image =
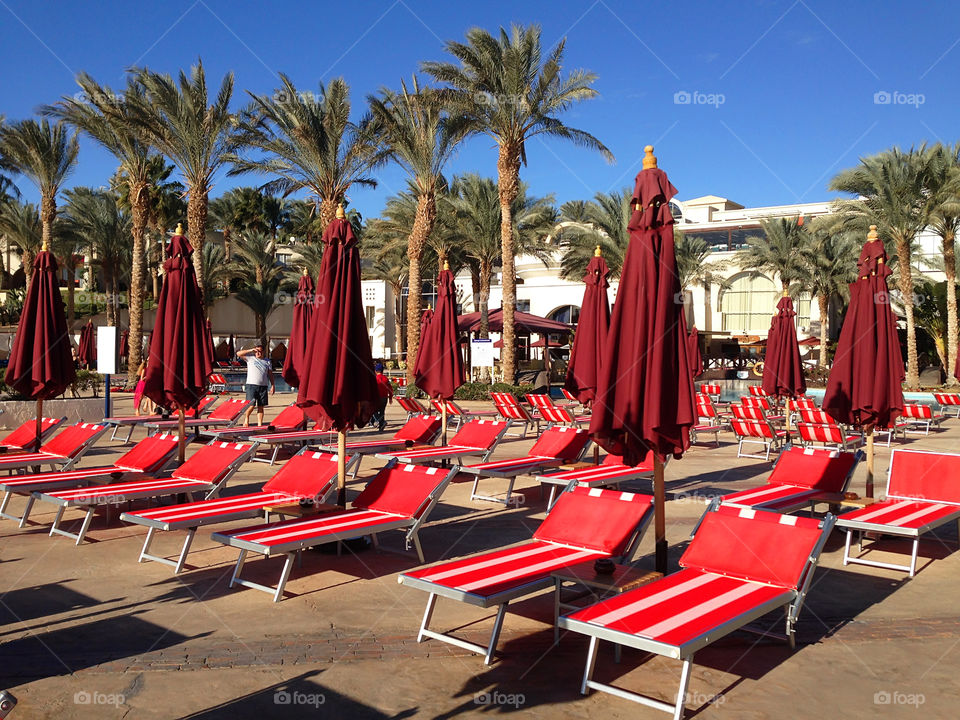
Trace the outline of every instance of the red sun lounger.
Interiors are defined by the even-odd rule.
[[[556,493],[558,487],[562,488],[572,483],[579,487],[592,488],[596,487],[617,486],[622,482],[638,479],[651,478],[653,473],[653,459],[649,452],[641,463],[635,466],[625,465],[621,456],[608,454],[600,464],[573,470],[538,476],[538,480],[542,485],[546,484],[550,485],[550,495],[548,501],[548,509],[553,506]]]
[[[383,452],[418,449],[424,446],[428,446],[436,439],[440,432],[442,423],[441,417],[423,414],[411,416],[405,423],[392,437],[372,440],[347,442],[345,446],[347,453],[357,457],[357,461],[353,472],[353,476],[358,471],[364,455],[375,455]],[[336,444],[320,446],[326,452],[337,452]]]
[[[320,503],[324,502],[337,486],[337,455],[305,450],[287,460],[272,478],[263,485],[260,491],[222,498],[217,498],[135,512],[124,513],[120,518],[124,521],[145,526],[149,528],[138,562],[150,560],[171,565],[176,575],[182,571],[198,527],[254,518],[264,515],[267,507],[294,503],[307,499]],[[185,530],[187,534],[176,561],[150,553],[151,544],[157,531]],[[349,472],[358,459],[358,455],[347,460],[346,467]]]
[[[445,404],[448,420],[447,422],[454,421],[458,430],[465,423],[481,418],[496,418],[499,414],[495,411],[482,411],[466,410],[453,400],[447,400],[431,399],[430,401],[434,408],[436,413],[441,413]]]
[[[11,472],[33,466],[49,465],[53,469],[70,469],[107,430],[105,425],[89,423],[79,423],[64,428],[40,447],[39,452],[9,453],[0,456],[0,471],[6,470]]]
[[[297,551],[323,544],[370,536],[376,546],[377,534],[391,530],[405,530],[407,550],[412,542],[421,561],[423,557],[418,532],[457,470],[399,464],[393,461],[377,474],[353,502],[351,508],[322,514],[318,517],[298,519],[242,528],[212,535],[213,540],[241,550],[229,587],[239,584],[273,594],[274,603],[281,600]],[[286,559],[276,589],[239,578],[247,555],[251,551],[268,556],[285,555]]]
[[[775,429],[768,420],[764,417],[762,409],[733,405],[734,416],[730,419],[731,427],[738,442],[738,450],[737,457],[748,457],[769,460],[771,452],[777,452],[783,443],[789,439],[787,431]],[[746,444],[757,444],[763,446],[763,453],[746,453],[742,451]],[[738,415],[749,415],[757,412],[760,416],[756,418],[743,417]]]
[[[16,428],[0,441],[0,454],[15,452],[31,452],[36,446],[37,435],[36,430],[36,419],[30,419]],[[63,422],[66,418],[51,418],[43,417],[41,421],[41,443],[48,438],[53,431]]]
[[[222,402],[205,418],[194,418],[185,421],[185,428],[199,430],[199,428],[230,427],[237,424],[245,411],[253,403],[242,398],[227,398]],[[179,420],[175,419],[156,421],[144,423],[144,427],[151,433],[170,431],[175,431],[179,429]]]
[[[835,521],[831,514],[820,520],[749,509],[724,506],[707,511],[679,562],[683,570],[639,588],[621,594],[559,619],[559,627],[591,637],[581,689],[584,695],[592,688],[671,713],[675,720],[683,718],[685,698],[695,651],[779,608],[786,608],[786,637],[794,647],[794,628],[821,552]],[[600,639],[683,661],[680,681],[674,704],[592,680]]]
[[[862,452],[842,452],[834,450],[794,447],[787,449],[780,454],[767,480],[767,484],[760,487],[725,495],[719,498],[720,503],[788,513],[813,506],[817,502],[838,502],[848,486],[857,465],[865,457]]]
[[[116,481],[131,475],[155,474],[161,472],[173,458],[177,448],[177,435],[159,435],[143,439],[116,460],[113,465],[54,471],[27,475],[20,475],[0,480],[0,489],[5,493],[0,509],[0,516],[19,521],[19,526],[24,528],[35,500],[33,493],[44,491],[83,487],[97,481]],[[27,503],[20,519],[5,512],[12,494],[28,494]]]
[[[580,423],[590,424],[591,415],[574,415],[571,405],[557,405],[550,396],[545,394],[532,393],[525,396],[527,401],[540,415],[543,421],[552,426],[557,424],[575,426]]]
[[[516,424],[522,424],[522,431],[516,435],[525,438],[529,426],[535,426],[537,434],[539,434],[541,418],[538,413],[528,411],[511,392],[491,392],[491,398],[500,417],[508,423],[508,429]]]
[[[935,401],[940,405],[940,413],[946,416],[947,412],[952,410],[956,413],[952,416],[960,419],[960,394],[956,393],[933,393]]]
[[[256,425],[244,427],[240,426],[205,430],[200,433],[200,437],[228,440],[242,440],[258,434],[273,433],[296,432],[304,429],[308,420],[302,409],[295,404],[291,404],[284,408],[271,423],[263,425]]]
[[[928,436],[932,425],[939,430],[941,424],[947,417],[940,413],[934,413],[929,405],[905,403],[901,417],[907,425],[904,433],[921,433]]]
[[[600,489],[574,488],[563,492],[531,540],[516,545],[418,569],[398,576],[399,583],[428,592],[429,596],[417,640],[432,638],[484,655],[486,665],[491,663],[509,602],[554,586],[553,572],[582,562],[603,558],[629,560],[653,515],[651,496]],[[482,608],[498,607],[498,611],[488,644],[484,647],[429,628],[437,597],[445,597]]]
[[[336,433],[332,431],[327,431],[315,429],[306,429],[306,430],[278,433],[267,433],[253,436],[249,440],[256,444],[258,452],[262,445],[271,452],[268,458],[254,456],[251,461],[258,462],[264,462],[270,465],[274,464],[281,449],[287,445],[299,445],[301,449],[311,445],[327,445],[336,439]]]
[[[215,442],[200,448],[181,466],[174,471],[169,479],[148,478],[93,487],[33,494],[36,499],[51,502],[59,506],[49,535],[59,534],[76,539],[76,545],[82,544],[96,508],[142,499],[151,499],[184,493],[191,501],[194,492],[203,492],[207,498],[216,497],[222,490],[228,481],[253,452],[253,446],[241,443]],[[73,533],[63,530],[60,525],[65,510],[71,507],[83,508],[85,515],[80,531]]]
[[[376,454],[377,458],[389,460],[394,459],[404,463],[422,463],[456,458],[459,463],[463,456],[480,456],[484,459],[488,458],[505,433],[508,425],[504,421],[473,420],[463,425],[451,439],[449,445],[421,448]]]
[[[470,499],[503,503],[508,506],[512,500],[512,491],[517,476],[538,473],[546,468],[579,461],[589,442],[590,437],[587,430],[563,426],[554,426],[544,432],[531,448],[527,456],[512,459],[482,462],[477,464],[460,467],[460,471],[476,475]],[[478,493],[478,485],[481,477],[500,478],[508,478],[508,485],[504,497],[482,495]]]
[[[948,523],[960,520],[960,455],[900,449],[894,449],[891,454],[886,499],[840,516],[836,525],[847,531],[843,564],[851,563],[883,568],[908,571],[910,578],[915,576],[919,539],[921,535]],[[863,551],[862,536],[865,531],[911,538],[913,542],[910,563],[905,565],[875,561],[849,555],[851,540],[854,530],[860,534],[860,550]]]
[[[149,422],[157,422],[169,419],[159,414],[146,416],[117,416],[103,419],[102,423],[113,427],[110,441],[115,440],[120,427],[128,427],[128,433],[123,442],[129,442],[136,427]],[[218,396],[214,394],[208,394],[202,398],[197,408],[188,409],[185,414],[185,418],[198,418],[217,400]]]
[[[395,398],[400,407],[407,413],[407,421],[416,415],[429,414],[429,410],[415,398],[398,395]]]

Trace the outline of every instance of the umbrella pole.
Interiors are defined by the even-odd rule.
[[[338,433],[337,443],[338,453],[337,457],[338,477],[338,497],[337,504],[343,509],[346,503],[345,492],[345,457],[346,431],[340,430]]]
[[[445,446],[447,443],[447,412],[446,401],[442,401],[441,404],[442,441],[441,444]]]
[[[667,574],[667,542],[665,536],[665,496],[664,463],[658,454],[654,452],[654,493],[655,515],[655,558],[656,570],[665,575]]]
[[[39,452],[41,446],[42,428],[42,408],[43,402],[42,398],[37,400],[36,421],[36,452]]]
[[[871,425],[866,432],[866,458],[867,468],[866,491],[866,498],[874,498],[874,429]]]
[[[186,443],[185,436],[185,413],[183,407],[178,407],[178,432],[179,436],[178,441],[178,460],[181,465],[185,462],[185,447]]]

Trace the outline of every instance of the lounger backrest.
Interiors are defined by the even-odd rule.
[[[734,417],[741,419],[767,422],[764,409],[754,406],[732,404],[730,407]]]
[[[230,398],[225,400],[209,414],[209,419],[214,420],[232,420],[236,419],[248,404],[243,398]]]
[[[609,466],[618,466],[624,464],[622,456],[610,453],[606,455],[600,465]],[[648,450],[643,459],[635,467],[641,470],[647,469],[652,470],[653,468],[653,456],[649,450]]]
[[[707,510],[694,536],[679,562],[682,567],[790,588],[798,589],[803,580],[807,564],[814,552],[822,535],[818,520],[753,509],[722,505],[715,510]]]
[[[575,460],[580,457],[589,439],[588,430],[568,427],[552,427],[544,432],[534,444],[528,454],[534,456],[554,458],[565,460]]]
[[[749,391],[751,396],[760,397],[766,397],[769,395],[763,390],[762,386],[756,385],[749,386]]]
[[[66,427],[50,440],[41,446],[41,452],[64,457],[72,458],[79,454],[85,447],[89,443],[105,431],[107,426],[90,423],[77,423],[77,424]]]
[[[800,397],[787,400],[787,406],[789,410],[796,412],[804,410],[817,410],[816,405],[814,400],[810,398]]]
[[[837,421],[833,418],[825,411],[813,408],[813,409],[799,409],[800,420],[805,423],[828,425],[836,425]]]
[[[185,413],[185,417],[192,417],[190,418],[200,417],[211,404],[216,401],[219,395],[213,394],[208,394],[201,399],[197,407],[188,409]]]
[[[546,518],[533,535],[535,540],[594,550],[613,556],[623,555],[634,537],[638,527],[652,511],[653,497],[642,494],[594,488],[577,487],[570,491],[562,493]]]
[[[960,405],[960,394],[952,393],[934,393],[935,400],[942,406],[953,406]]]
[[[525,396],[527,403],[541,411],[545,408],[551,408],[555,407],[555,403],[549,395],[538,393],[530,393]]]
[[[721,393],[721,386],[718,384],[710,384],[704,383],[699,386],[701,392],[710,395],[715,395],[719,396]]]
[[[451,473],[448,469],[405,464],[396,464],[382,468],[352,503],[352,507],[372,510],[409,517],[417,517],[432,495]]]
[[[5,446],[30,450],[34,449],[36,441],[36,419],[30,419],[9,433],[0,443]],[[45,417],[41,419],[41,437],[45,436],[50,430],[62,422],[63,418],[51,418]]]
[[[709,418],[715,418],[719,416],[709,396],[705,395],[698,395],[696,399],[697,403],[697,407],[698,417]]]
[[[565,407],[553,405],[542,405],[537,407],[543,419],[550,423],[574,423],[574,418],[571,412]]]
[[[424,413],[424,408],[416,401],[414,399],[401,396],[397,396],[396,399],[401,408],[406,412],[416,414]]]
[[[831,424],[820,424],[808,423],[800,421],[795,425],[798,431],[802,440],[810,442],[831,443],[844,443],[846,433],[840,426]]]
[[[393,439],[416,444],[427,444],[432,443],[441,428],[442,421],[440,416],[421,414],[412,416],[395,434]]]
[[[566,399],[575,402],[579,402],[578,398],[566,388],[561,388],[561,392]]]
[[[841,492],[845,487],[849,478],[861,457],[859,453],[823,449],[803,448],[794,446],[781,453],[767,480],[769,484],[811,488],[827,492]]]
[[[951,454],[899,449],[895,449],[891,454],[887,493],[887,497],[921,499],[931,502],[960,504],[960,454]]]
[[[741,398],[741,405],[748,406],[746,407],[760,408],[764,410],[769,410],[771,406],[768,399],[766,397],[758,396],[745,396]]]
[[[332,483],[336,481],[338,469],[337,455],[333,453],[317,452],[306,452],[295,455],[286,461],[275,475],[263,485],[262,492],[282,492],[298,498],[313,498],[324,495]]]
[[[174,434],[159,434],[153,436],[149,436],[140,441],[118,459],[115,464],[119,468],[133,472],[154,473],[162,469],[176,452],[178,444],[178,436]]]
[[[173,477],[186,480],[194,480],[202,482],[217,482],[239,459],[252,450],[252,445],[244,443],[215,442],[202,447],[188,459],[185,463],[172,473]]]
[[[917,419],[932,419],[932,412],[930,407],[922,404],[914,404],[906,403],[904,406],[902,415],[906,418]]]
[[[431,399],[430,402],[438,413],[443,413],[443,407],[446,406],[446,412],[448,416],[456,417],[463,416],[466,414],[462,408],[455,402],[451,400]]]
[[[770,425],[765,419],[760,421],[756,420],[733,417],[731,420],[731,426],[734,433],[738,436],[753,437],[771,439],[775,436]]]
[[[456,446],[487,448],[492,447],[506,429],[506,422],[501,421],[473,420],[463,425],[451,439],[449,444]]]
[[[525,410],[511,393],[507,392],[491,392],[491,398],[498,413],[504,418],[518,420],[530,420],[529,413]]]
[[[301,428],[306,423],[306,417],[302,409],[295,404],[285,407],[270,424],[277,430],[293,430]]]

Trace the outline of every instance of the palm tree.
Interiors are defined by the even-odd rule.
[[[803,278],[803,267],[801,261],[801,249],[805,246],[807,233],[796,217],[770,219],[761,221],[763,236],[751,236],[746,239],[746,246],[735,254],[734,261],[739,267],[757,276],[766,275],[778,277],[783,291],[787,294],[792,284]]]
[[[117,159],[120,173],[126,185],[124,199],[131,211],[132,261],[129,295],[129,344],[128,381],[134,382],[141,360],[143,328],[143,311],[146,270],[146,242],[145,238],[149,209],[149,190],[153,160],[143,133],[134,121],[134,108],[143,103],[142,88],[130,81],[123,95],[116,94],[107,86],[101,85],[86,73],[79,73],[77,81],[83,91],[83,98],[64,96],[57,104],[43,108],[45,114],[61,119],[88,135]]]
[[[955,241],[960,224],[960,143],[952,146],[945,146],[939,143],[927,150],[927,195],[924,207],[927,216],[924,224],[942,240],[945,278],[947,336],[945,369],[948,383],[956,383],[955,377],[958,336]]]
[[[505,382],[513,383],[516,369],[514,313],[516,308],[515,251],[511,207],[520,189],[519,178],[520,166],[526,162],[525,144],[535,137],[558,137],[601,152],[609,161],[614,156],[600,141],[587,132],[564,125],[558,115],[576,103],[599,95],[592,85],[597,76],[584,70],[574,70],[565,77],[561,75],[565,38],[544,56],[541,41],[541,27],[534,25],[525,28],[514,25],[509,33],[502,27],[498,38],[478,27],[467,31],[466,43],[446,42],[446,49],[459,63],[425,62],[421,67],[437,81],[449,86],[446,96],[452,113],[470,132],[490,136],[498,145],[498,186],[501,209],[501,234],[503,279],[503,349],[501,366]]]
[[[285,196],[303,188],[320,202],[320,220],[323,229],[334,219],[337,205],[344,202],[348,191],[354,185],[376,187],[376,181],[368,174],[384,160],[368,117],[356,123],[350,121],[349,87],[342,78],[333,79],[325,88],[321,83],[318,93],[300,92],[285,75],[280,74],[282,87],[271,96],[252,95],[252,105],[242,114],[241,133],[243,144],[261,155],[243,157],[231,154],[231,175],[252,172],[277,177],[264,185],[263,190]]]
[[[130,104],[132,116],[148,142],[174,163],[186,182],[188,195],[187,214],[188,238],[196,251],[193,255],[198,284],[203,287],[203,248],[206,237],[208,198],[215,174],[225,165],[227,156],[236,148],[238,139],[235,130],[236,119],[229,109],[233,88],[233,73],[226,73],[216,97],[210,101],[202,60],[191,68],[189,77],[181,70],[176,81],[170,75],[151,72],[145,68],[133,70],[135,83],[141,88]]]
[[[936,351],[942,367],[947,368],[948,353],[947,340],[948,329],[947,324],[947,308],[948,286],[947,282],[934,283],[922,278],[916,285],[915,300],[915,314],[917,325],[923,331],[933,340]]]
[[[819,367],[826,369],[828,359],[827,346],[829,334],[829,301],[834,297],[845,299],[849,294],[849,284],[856,280],[856,263],[861,245],[856,233],[842,227],[835,216],[826,216],[812,220],[807,237],[807,241],[801,251],[803,274],[800,281],[804,288],[817,297],[820,321],[820,340]]]
[[[418,79],[414,75],[410,89],[403,80],[400,91],[381,90],[381,97],[368,97],[374,121],[388,157],[405,169],[414,188],[417,204],[413,223],[407,238],[409,289],[407,308],[408,317],[419,318],[421,313],[422,287],[421,261],[424,247],[434,229],[437,214],[436,199],[439,187],[445,184],[442,175],[443,168],[453,155],[464,136],[464,131],[451,132],[446,113],[436,98],[436,93],[420,87]],[[407,383],[412,386],[415,379],[414,370],[419,344],[420,323],[407,322]]]
[[[20,202],[15,200],[0,204],[0,234],[4,235],[7,243],[15,242],[19,249],[26,280],[28,287],[32,275],[34,259],[42,246],[42,225],[38,208],[33,204]]]
[[[919,387],[918,359],[913,304],[913,282],[911,264],[912,245],[927,221],[927,215],[924,210],[926,198],[926,176],[925,147],[905,151],[895,147],[881,153],[861,159],[859,166],[841,171],[830,182],[829,189],[852,194],[858,199],[841,200],[836,203],[837,210],[848,218],[852,227],[859,229],[864,237],[867,225],[877,225],[880,237],[890,239],[895,247],[899,272],[897,283],[906,323],[907,343],[907,361],[906,384],[909,388]]]
[[[374,219],[368,224],[363,245],[360,249],[363,262],[363,279],[382,280],[391,288],[394,300],[395,347],[397,355],[402,356],[404,352],[403,290],[408,280],[408,257],[405,239],[381,227],[382,220]]]
[[[705,331],[712,328],[712,288],[715,284],[722,290],[728,289],[730,283],[722,277],[728,265],[725,261],[711,261],[713,254],[707,242],[701,238],[688,236],[675,226],[674,230],[675,252],[678,274],[686,305],[692,294],[691,287],[698,286],[704,288],[704,305]]]
[[[119,317],[119,288],[133,260],[133,243],[130,228],[132,224],[132,216],[121,209],[116,194],[84,187],[77,187],[65,192],[67,202],[63,229],[77,240],[85,239],[96,259],[95,263],[101,267],[107,299],[106,305],[107,325],[117,326]]]
[[[202,252],[204,256],[203,260],[206,271],[204,278],[204,284],[201,290],[209,305],[219,298],[227,296],[230,288],[230,282],[234,277],[234,266],[228,261],[224,248],[216,243],[208,243],[203,246]]]
[[[560,209],[560,245],[563,250],[561,262],[561,277],[577,282],[581,281],[596,247],[600,246],[602,254],[609,267],[612,278],[619,278],[629,240],[627,225],[631,215],[630,200],[632,196],[632,188],[626,188],[618,192],[596,194],[594,200],[581,203],[565,203]]]
[[[37,187],[41,194],[40,213],[42,228],[42,243],[51,248],[54,238],[54,224],[57,215],[56,196],[63,183],[75,167],[79,148],[76,132],[70,133],[63,122],[52,123],[45,119],[39,122],[30,119],[11,124],[0,125],[0,152],[6,165],[12,170],[23,175]]]
[[[322,235],[324,228],[321,226],[316,203],[307,200],[295,199],[289,202],[289,232],[296,237],[298,241],[309,244],[317,237]]]
[[[279,294],[289,283],[285,269],[275,261],[275,242],[267,235],[263,233],[250,232],[245,234],[235,248],[233,260],[233,275],[241,281],[241,286],[236,295],[237,299],[253,311],[256,321],[256,335],[263,346],[267,348],[266,327],[267,318],[277,306]]]

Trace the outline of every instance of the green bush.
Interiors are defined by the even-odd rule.
[[[78,397],[81,392],[92,391],[93,397],[99,397],[99,390],[103,383],[103,376],[93,371],[79,368],[76,372],[76,378],[70,389],[74,397]]]
[[[514,394],[518,399],[522,399],[525,395],[533,390],[533,385],[512,385],[504,383],[497,383],[492,386],[486,383],[466,383],[456,390],[455,396],[455,400],[490,400],[490,392],[508,392]]]

